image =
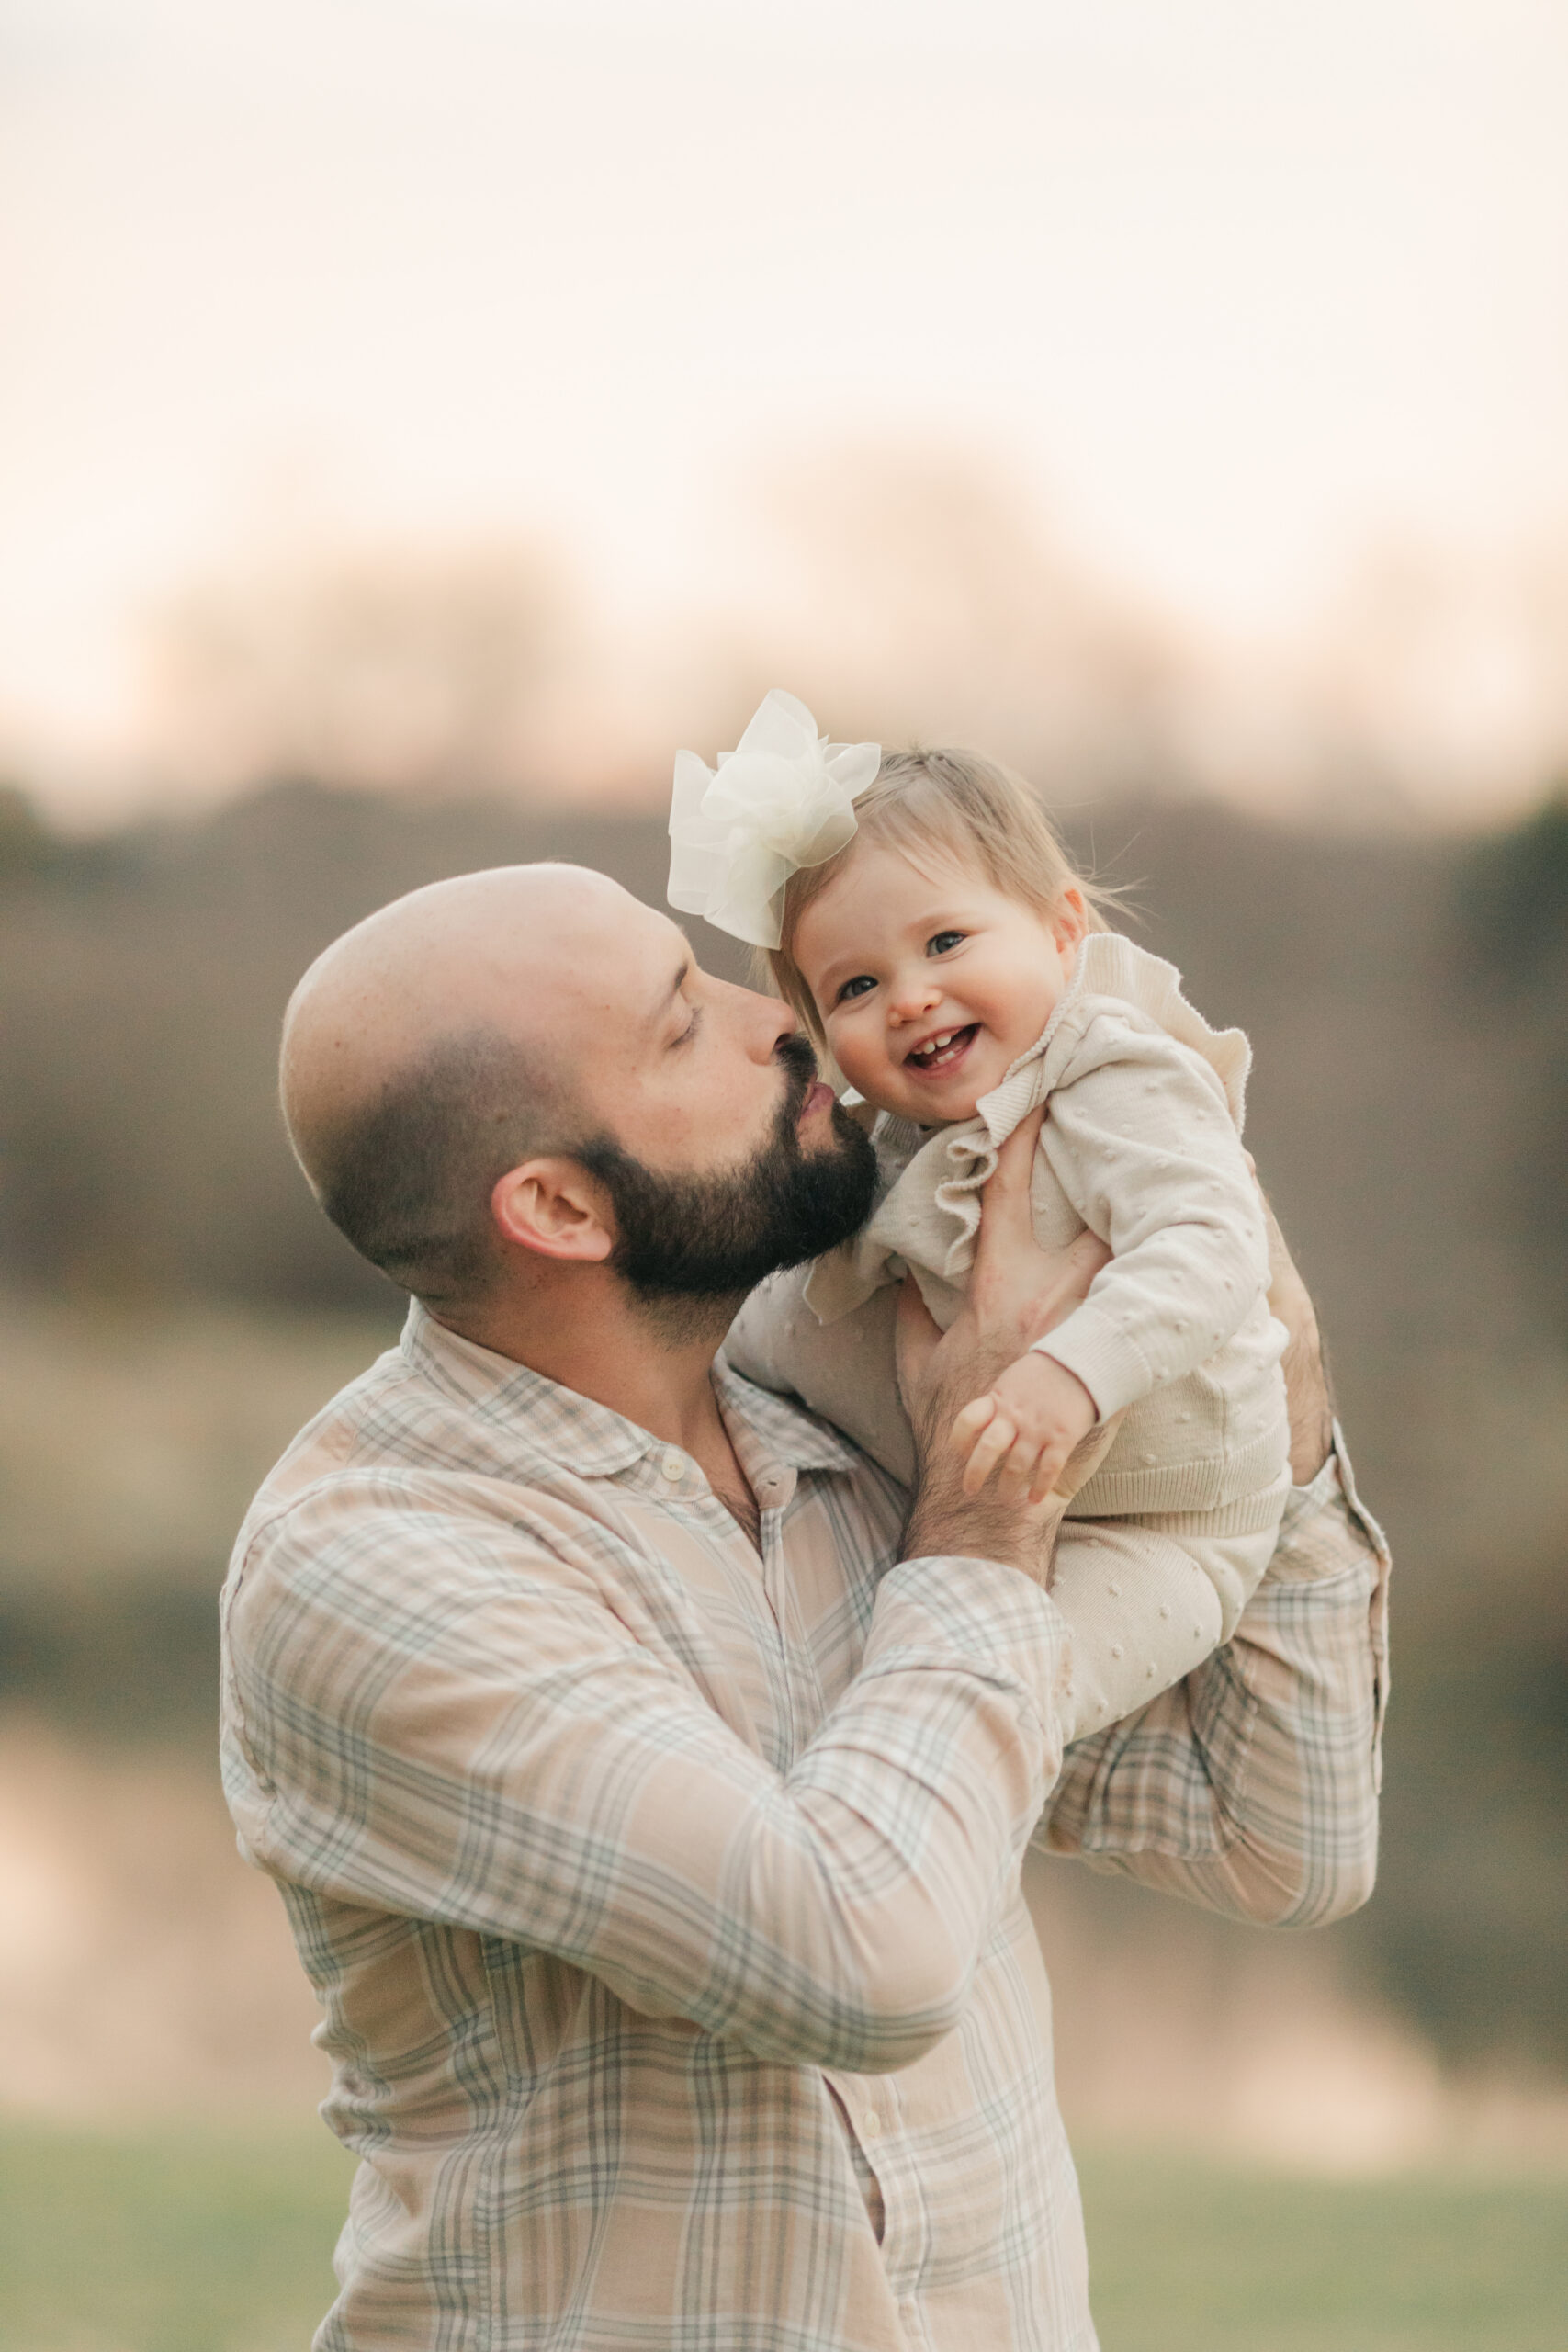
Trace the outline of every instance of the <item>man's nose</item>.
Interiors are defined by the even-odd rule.
[[[793,1009],[780,1000],[763,995],[757,990],[727,983],[718,984],[725,988],[731,1010],[745,1033],[750,1052],[758,1061],[771,1060],[782,1038],[801,1032],[802,1024]]]
[[[784,1039],[790,1036],[802,1036],[806,1035],[802,1023],[793,1008],[779,1001],[769,1001],[769,1008],[772,1017],[766,1027],[766,1053],[771,1058]]]

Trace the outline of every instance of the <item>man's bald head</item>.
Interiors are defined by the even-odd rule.
[[[471,1298],[487,1288],[498,1253],[488,1202],[495,1182],[533,1155],[570,1149],[581,1121],[575,1071],[592,1007],[592,984],[636,901],[608,877],[574,866],[544,865],[495,869],[431,885],[380,910],[327,948],[300,980],[285,1016],[281,1076],[283,1111],[295,1151],[326,1213],[362,1255],[417,1295],[440,1305]]]

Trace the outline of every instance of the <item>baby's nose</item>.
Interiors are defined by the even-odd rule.
[[[941,987],[934,979],[922,977],[905,982],[891,992],[889,1010],[890,1018],[897,1023],[918,1019],[928,1013],[941,999]]]

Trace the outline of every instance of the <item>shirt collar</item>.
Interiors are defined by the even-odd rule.
[[[418,1300],[412,1299],[400,1346],[410,1367],[459,1404],[493,1424],[513,1427],[551,1461],[578,1476],[605,1476],[625,1470],[666,1442],[604,1405],[443,1327]],[[858,1458],[850,1444],[795,1401],[761,1389],[731,1370],[720,1356],[714,1368],[714,1386],[725,1414],[739,1418],[774,1458],[798,1470],[849,1471]]]
[[[798,1470],[851,1471],[857,1465],[857,1451],[835,1429],[808,1411],[798,1400],[762,1388],[732,1370],[721,1355],[714,1365],[714,1386],[726,1414],[739,1417],[778,1460]]]

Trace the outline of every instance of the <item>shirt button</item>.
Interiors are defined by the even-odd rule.
[[[881,2124],[878,2115],[874,2110],[865,2116],[863,2127],[863,2136],[868,2140],[874,2140],[880,2135]]]
[[[684,1466],[682,1456],[672,1449],[662,1455],[660,1465],[661,1473],[665,1479],[672,1483],[679,1482],[682,1476]]]

